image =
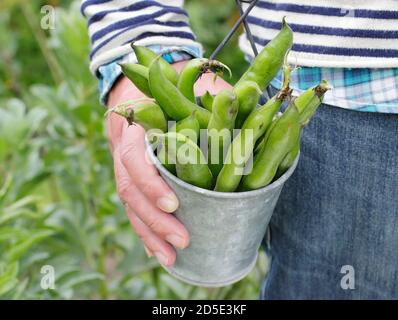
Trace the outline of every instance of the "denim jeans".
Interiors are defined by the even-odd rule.
[[[303,133],[300,161],[296,171],[285,185],[270,223],[269,236],[265,250],[271,257],[270,269],[262,285],[261,299],[398,299],[398,115],[352,111],[323,104]]]

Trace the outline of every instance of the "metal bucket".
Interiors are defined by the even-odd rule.
[[[275,182],[261,189],[245,192],[224,193],[207,190],[188,184],[172,174],[165,169],[154,154],[149,144],[147,149],[149,158],[155,165],[164,179],[174,191],[179,200],[180,206],[174,215],[184,224],[190,235],[190,245],[186,249],[178,250],[175,265],[165,269],[175,277],[187,283],[199,286],[210,287],[221,287],[237,282],[246,276],[252,269],[256,263],[259,248],[283,186],[286,181],[293,173],[298,163],[299,155],[291,168]]]

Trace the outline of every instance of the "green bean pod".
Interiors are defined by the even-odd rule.
[[[208,92],[207,90],[205,94],[201,96],[200,101],[202,106],[209,111],[212,112],[213,103],[214,99],[214,96],[210,94],[209,90]]]
[[[167,121],[165,116],[160,106],[153,101],[149,100],[142,99],[134,101],[128,101],[108,110],[107,113],[113,112],[121,116],[125,117],[129,125],[136,124],[140,125],[147,131],[151,129],[157,129],[163,132],[167,132]],[[135,107],[130,107],[135,104],[139,104]]]
[[[271,183],[275,176],[278,168],[281,162],[298,141],[300,133],[299,113],[294,103],[291,103],[282,116],[276,123],[267,140],[264,147],[255,159],[251,173],[243,178],[242,183],[241,190],[246,191],[258,189],[263,187]]]
[[[196,111],[194,111],[191,115],[175,123],[169,130],[169,132],[176,132],[180,133],[184,135],[196,143],[198,142],[200,131],[200,126],[198,121],[196,117]]]
[[[176,167],[174,162],[173,161],[169,161],[169,158],[168,153],[169,155],[168,149],[165,144],[162,144],[158,147],[157,152],[157,156],[160,162],[168,171],[174,175],[176,175]]]
[[[294,102],[300,114],[300,123],[303,127],[307,125],[315,112],[322,102],[325,93],[329,90],[329,86],[326,80],[322,80],[320,84],[309,89],[302,93]],[[293,164],[300,151],[300,138],[292,149],[288,153],[282,161],[279,166],[276,175],[277,179],[284,174]]]
[[[232,142],[228,150],[224,165],[217,178],[215,189],[216,191],[227,192],[232,192],[236,190],[240,183],[245,165],[252,155],[256,141],[264,134],[271,123],[273,118],[280,108],[284,100],[288,97],[290,92],[279,92],[278,94],[269,100],[262,106],[251,113],[244,123],[239,133]]]
[[[274,78],[282,66],[285,56],[291,47],[292,46],[293,36],[292,30],[286,22],[284,17],[282,24],[282,30],[268,43],[254,60],[252,64],[246,72],[242,76],[238,83],[245,81],[253,81],[257,83],[262,91],[264,91],[273,78]]]
[[[299,138],[297,142],[292,148],[283,159],[281,163],[279,164],[278,169],[276,174],[276,178],[280,177],[292,166],[300,151],[300,140]]]
[[[266,131],[264,135],[259,139],[259,143],[256,146],[254,152],[255,155],[258,154],[265,144],[268,138],[270,133],[275,125],[277,121],[281,116],[282,115],[281,113],[277,113],[274,117],[269,127]],[[261,138],[261,142],[260,140]]]
[[[206,160],[201,150],[193,141],[182,134],[175,132],[169,132],[164,135],[165,146],[166,145],[169,157],[175,160],[177,176],[182,180],[193,185],[206,189],[211,189],[213,182],[213,176],[206,162]]]
[[[253,81],[240,81],[233,89],[238,99],[239,105],[239,109],[238,114],[236,119],[235,128],[241,128],[241,127],[248,116],[256,107],[262,92],[257,83]]]
[[[124,75],[131,81],[132,81],[135,86],[148,97],[152,97],[150,90],[148,79],[148,72],[149,74],[148,68],[139,64],[127,63],[120,66]]]
[[[228,70],[231,76],[231,70],[225,65],[220,62],[215,60],[211,60],[203,58],[197,58],[191,60],[185,65],[180,74],[178,80],[177,84],[177,88],[181,91],[184,96],[188,98],[191,102],[196,103],[196,98],[194,92],[194,85],[197,79],[203,74],[210,71],[216,74],[222,74],[223,70]]]
[[[196,116],[201,128],[207,128],[211,113],[207,110],[193,103],[182,94],[175,85],[172,84],[165,76],[161,68],[158,59],[149,67],[149,83],[152,94],[163,110],[168,116],[177,121],[181,120],[192,114],[192,112],[196,110]]]
[[[320,84],[309,89],[303,92],[294,102],[300,114],[300,123],[303,127],[308,124],[308,123],[318,107],[322,103],[324,95],[329,88],[328,83],[323,79]],[[291,167],[299,153],[300,149],[300,139],[288,153],[282,161],[278,168],[276,176],[277,178],[284,174],[287,170]],[[272,132],[273,127],[277,120],[274,120],[262,141],[256,148],[255,153],[259,153],[264,146],[269,136],[269,133]]]
[[[223,167],[224,151],[226,149],[231,138],[231,131],[233,130],[239,106],[236,95],[231,90],[223,90],[218,93],[214,100],[212,114],[208,126],[208,139],[209,145],[208,152],[209,166],[215,178]]]
[[[307,125],[317,109],[321,104],[323,100],[325,94],[330,88],[328,83],[326,80],[322,80],[318,85],[308,89],[295,99],[295,104],[300,114],[300,122],[303,127]]]
[[[200,127],[195,115],[194,111],[190,116],[177,122],[171,127],[170,127],[168,132],[177,132],[182,134],[196,143],[197,143],[199,137],[200,131]],[[158,155],[157,153],[158,158],[163,165],[170,172],[176,175],[176,168],[175,163],[169,161],[169,153],[165,145],[161,145],[158,149]]]
[[[184,119],[177,122],[170,128],[169,127],[169,132],[177,132],[182,134],[196,143],[197,143],[200,132],[200,127],[195,115],[194,111],[190,116]],[[168,156],[169,153],[166,146],[164,144],[159,147],[157,156],[161,163],[165,166],[168,171],[176,175],[176,168],[175,163],[170,162]]]
[[[290,86],[290,82],[292,69],[290,65],[287,62],[287,57],[285,57],[285,62],[283,66],[283,76],[284,74],[282,87],[279,93],[279,95],[283,97],[283,95],[286,97],[291,98],[291,95],[292,91],[289,86]],[[256,156],[264,145],[268,138],[270,133],[275,125],[278,119],[282,116],[281,112],[274,114],[274,116],[272,122],[268,129],[265,132],[262,137],[260,137],[254,151],[255,156]]]
[[[134,51],[139,64],[149,68],[153,61],[159,58],[159,55],[154,52],[150,49],[146,47],[142,46],[137,46],[132,43],[131,46]],[[162,70],[167,79],[175,85],[177,84],[178,80],[178,73],[173,66],[168,63],[167,61],[160,57],[159,62],[159,63]]]

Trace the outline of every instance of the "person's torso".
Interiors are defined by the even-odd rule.
[[[294,43],[289,55],[289,63],[302,67],[292,74],[292,86],[296,94],[305,89],[317,83],[320,79],[325,78],[331,83],[334,89],[328,92],[325,98],[325,103],[354,110],[393,113],[398,113],[398,0],[260,0],[247,19],[255,41],[259,49],[265,45],[277,34],[281,27],[281,21],[284,16],[294,32]],[[240,38],[240,47],[248,57],[253,57],[253,51],[245,35]],[[281,74],[271,83],[276,87],[280,86]]]
[[[359,68],[389,68],[398,67],[398,0],[264,0],[260,0],[249,16],[248,20],[257,45],[262,46],[275,36],[281,27],[282,17],[286,16],[287,21],[294,31],[294,43],[290,56],[290,62],[303,66]],[[250,46],[243,38],[240,43],[245,52],[250,54]]]

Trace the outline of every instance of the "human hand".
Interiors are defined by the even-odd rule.
[[[125,120],[119,116],[111,113],[107,120],[107,127],[109,139],[114,161],[114,167],[117,191],[125,206],[128,217],[134,229],[143,242],[148,256],[155,256],[162,265],[170,266],[174,263],[176,256],[174,247],[181,249],[186,248],[189,243],[189,234],[185,228],[171,213],[177,209],[179,204],[177,198],[173,192],[160,176],[155,167],[146,160],[146,152],[144,140],[145,133],[142,127],[138,125],[129,126]],[[111,90],[108,101],[108,106],[112,107],[123,102],[145,97],[126,77],[122,77]],[[220,78],[214,82],[214,74],[205,74],[195,83],[195,95],[203,95],[207,90],[214,95],[221,90],[232,88],[229,84]],[[186,61],[173,64],[178,71],[182,69]]]

